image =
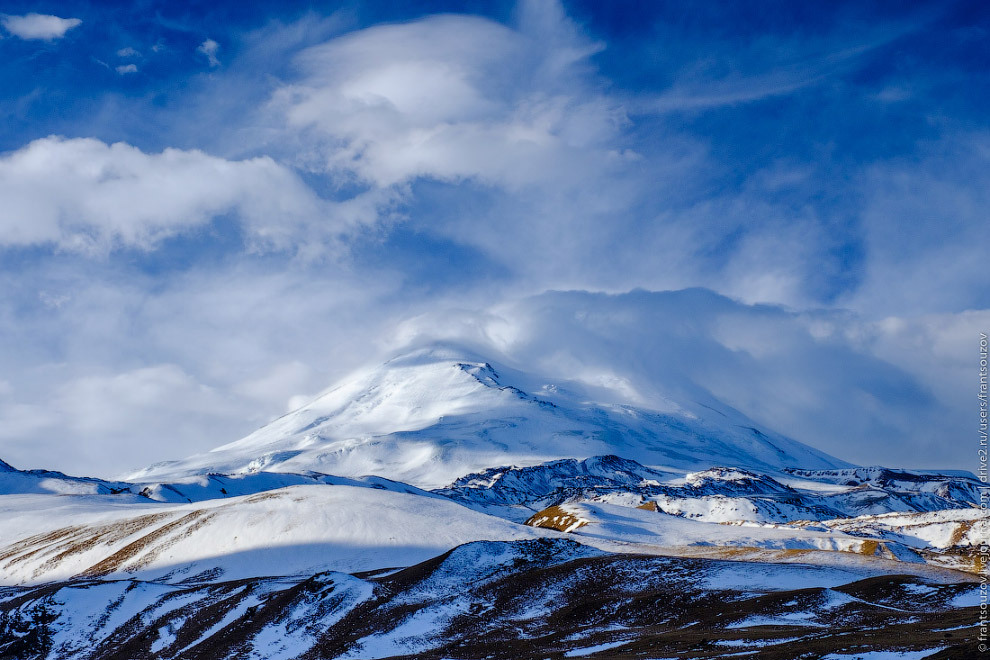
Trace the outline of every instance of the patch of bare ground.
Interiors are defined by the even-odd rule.
[[[266,491],[252,495],[246,498],[245,501],[254,503],[269,500],[276,500],[282,498],[282,493],[275,491]]]
[[[982,557],[977,548],[962,546],[957,546],[938,551],[923,549],[918,550],[928,563],[977,575],[982,575],[984,568]]]
[[[112,523],[96,526],[79,525],[62,528],[27,538],[15,543],[0,551],[0,566],[13,567],[22,563],[48,557],[35,570],[33,574],[37,577],[52,569],[67,558],[89,551],[101,545],[111,546],[144,529],[168,518],[168,513],[147,515]]]
[[[875,556],[880,545],[879,541],[871,540],[863,540],[860,545],[859,552],[861,554],[869,556]]]
[[[588,521],[583,519],[578,516],[571,513],[560,507],[555,505],[547,508],[535,514],[526,520],[524,524],[529,526],[553,529],[558,531],[569,532],[588,524]]]
[[[0,550],[0,562],[4,562],[10,565],[14,565],[27,559],[34,554],[42,551],[54,543],[63,542],[68,539],[74,538],[77,534],[84,533],[87,528],[86,526],[71,526],[35,535],[9,545]]]
[[[954,528],[950,537],[949,544],[951,546],[958,546],[962,541],[966,535],[972,528],[975,521],[960,521]]]
[[[135,569],[148,564],[170,545],[187,536],[206,523],[214,514],[202,511],[193,511],[154,530],[129,543],[109,556],[79,573],[80,578],[102,577],[121,569],[130,561],[129,568]],[[138,560],[131,562],[143,552],[146,554]]]
[[[69,557],[86,552],[100,546],[112,546],[132,536],[169,518],[171,514],[164,513],[160,514],[151,514],[90,529],[88,534],[78,534],[71,541],[57,545],[58,552],[47,560],[33,572],[36,578],[47,572]]]

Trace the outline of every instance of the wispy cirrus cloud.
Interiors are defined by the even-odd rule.
[[[754,38],[751,43],[720,43],[716,36],[707,45],[711,50],[707,56],[671,62],[674,71],[670,85],[658,95],[639,95],[628,100],[629,110],[635,113],[696,112],[748,103],[785,96],[815,85],[841,78],[863,67],[876,52],[903,37],[924,28],[933,18],[930,12],[921,12],[911,19],[903,19],[888,25],[856,29],[852,34],[780,37],[768,38]]]

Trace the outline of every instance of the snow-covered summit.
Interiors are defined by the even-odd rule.
[[[431,488],[447,485],[462,475],[496,465],[532,465],[555,459],[616,454],[647,465],[682,470],[703,470],[719,464],[775,472],[784,468],[829,469],[848,467],[846,463],[757,425],[729,407],[687,402],[666,405],[662,410],[616,402],[616,394],[575,381],[560,382],[493,364],[468,350],[443,344],[404,353],[379,366],[354,373],[307,404],[238,441],[183,460],[158,464],[127,477],[132,481],[172,480],[193,474],[315,471],[346,476],[373,474]]]

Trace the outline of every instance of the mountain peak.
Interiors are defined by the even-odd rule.
[[[598,399],[599,390],[579,382],[560,382],[494,363],[457,345],[435,344],[402,353],[380,365],[354,373],[297,410],[283,416],[241,440],[185,460],[158,465],[133,475],[131,479],[173,479],[193,473],[296,472],[316,471],[347,476],[374,474],[431,488],[448,485],[461,476],[494,465],[532,465],[560,458],[618,455],[651,466],[697,471],[718,465],[735,465],[763,470],[797,466],[810,469],[847,467],[844,463],[781,435],[759,430],[753,422],[738,414],[728,415],[701,407],[704,417],[676,406],[666,412]]]

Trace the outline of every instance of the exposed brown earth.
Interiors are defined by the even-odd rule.
[[[36,577],[43,574],[71,556],[84,553],[97,547],[114,545],[148,528],[159,524],[170,517],[169,513],[145,515],[108,524],[93,526],[74,526],[62,528],[27,538],[8,546],[0,556],[0,568],[13,566],[25,561],[42,557],[48,557],[34,572]]]
[[[183,537],[187,536],[208,522],[215,515],[209,512],[194,511],[162,526],[128,544],[116,552],[80,573],[80,577],[102,577],[120,569],[144,552],[138,561],[132,562],[129,568],[138,568],[151,562],[167,548]]]
[[[568,512],[559,506],[551,506],[535,514],[526,520],[524,524],[529,526],[553,529],[558,531],[569,532],[588,524],[588,521],[584,520],[577,516]]]

